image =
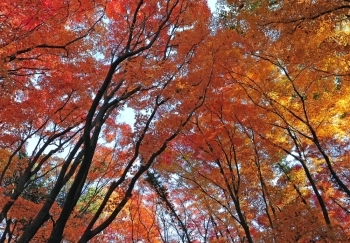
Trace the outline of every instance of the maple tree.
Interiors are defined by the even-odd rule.
[[[211,22],[211,14],[205,0],[129,1],[21,1],[0,4],[0,85],[0,176],[1,242],[280,242],[347,242],[350,238],[350,210],[348,203],[350,195],[348,122],[349,118],[349,16],[350,2],[346,0],[290,1],[247,0],[219,1],[215,22]],[[127,123],[121,118],[126,110],[133,110],[134,122]]]
[[[140,221],[140,215],[153,215],[139,203],[137,196],[131,200],[137,181],[189,121],[193,113],[203,102],[210,78],[203,73],[201,77],[190,62],[208,34],[209,10],[205,1],[170,0],[166,1],[37,1],[17,1],[1,3],[1,72],[1,155],[1,218],[3,229],[1,242],[59,242],[64,241],[87,242],[111,225],[138,228],[142,226],[147,228],[153,223]],[[133,109],[135,116],[135,126],[120,122],[120,113],[127,107]],[[123,214],[123,209],[132,223],[115,221],[118,215]],[[157,234],[151,228],[145,237],[141,229],[136,229],[144,237],[157,239]],[[191,93],[186,100],[182,100],[182,93]],[[196,13],[201,8],[201,14]],[[191,72],[194,76],[185,74]]]
[[[349,238],[349,178],[348,155],[349,141],[347,133],[349,95],[348,90],[348,11],[350,7],[349,1],[264,1],[228,1],[219,13],[219,26],[215,32],[222,45],[222,51],[214,66],[213,87],[208,94],[205,104],[197,112],[190,125],[172,146],[173,168],[164,168],[160,165],[159,171],[168,171],[169,175],[182,180],[181,189],[189,195],[197,195],[188,201],[199,201],[214,229],[210,238],[213,242],[347,242]],[[205,222],[201,213],[197,219]]]

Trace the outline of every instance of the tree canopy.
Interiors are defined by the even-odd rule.
[[[0,4],[0,242],[165,242],[346,242],[350,240],[350,141],[349,137],[350,97],[349,49],[350,43],[350,0],[289,1],[281,0],[218,0],[216,12],[211,12],[205,0],[73,0],[61,1],[38,0],[30,1],[17,0]],[[131,111],[134,119],[125,119],[126,111]]]

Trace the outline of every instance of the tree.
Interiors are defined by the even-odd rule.
[[[181,0],[153,1],[44,1],[1,3],[1,22],[0,81],[2,86],[0,100],[0,168],[1,242],[99,242],[104,241],[135,242],[347,242],[350,238],[350,209],[348,205],[350,190],[348,121],[349,113],[349,1],[271,1],[249,0],[220,1],[215,21],[210,22],[210,13],[205,1]],[[134,124],[120,122],[125,109],[131,109],[135,117]]]
[[[196,113],[188,129],[174,141],[173,149],[178,152],[172,156],[173,168],[167,168],[168,173],[183,178],[182,188],[189,195],[196,195],[193,200],[200,200],[207,215],[212,215],[217,229],[215,239],[224,241],[271,242],[343,242],[349,240],[349,208],[345,205],[349,198],[349,169],[346,164],[349,142],[347,132],[348,89],[346,84],[349,80],[348,65],[348,1],[237,1],[229,1],[219,14],[219,19],[216,36],[222,43],[221,56],[216,59],[214,68],[213,85],[204,104]],[[210,200],[210,207],[205,206]]]
[[[142,174],[147,171],[155,160],[165,149],[170,141],[176,137],[203,102],[210,80],[204,71],[198,71],[191,62],[208,34],[209,11],[204,1],[171,0],[167,1],[56,1],[42,1],[1,3],[1,60],[0,64],[1,96],[1,124],[2,134],[0,140],[2,151],[0,180],[3,190],[1,196],[1,218],[4,229],[2,241],[29,242],[59,242],[63,241],[86,242],[105,230],[122,211],[132,197],[132,192]],[[120,112],[127,107],[134,110],[136,119],[134,127],[119,122]],[[44,184],[40,188],[42,196],[30,204],[24,193],[43,180]],[[19,153],[27,149],[29,156],[19,159]],[[192,93],[184,100],[182,93]],[[98,205],[91,201],[99,199]]]

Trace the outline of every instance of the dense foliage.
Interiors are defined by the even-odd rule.
[[[350,238],[350,165],[349,161],[350,73],[350,25],[348,0],[317,1],[251,0],[218,1],[216,13],[211,13],[205,0],[95,0],[79,1],[39,0],[29,1],[0,2],[0,221],[1,242],[255,242],[348,242]]]

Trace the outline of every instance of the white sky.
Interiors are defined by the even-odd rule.
[[[209,6],[212,12],[215,10],[215,7],[217,0],[207,0]]]

